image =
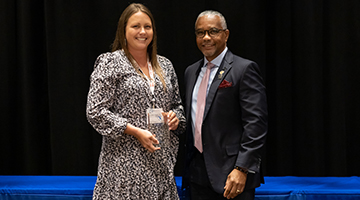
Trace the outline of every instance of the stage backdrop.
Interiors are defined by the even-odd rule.
[[[140,1],[150,8],[155,18],[158,32],[158,52],[172,61],[178,75],[182,94],[184,85],[183,74],[186,67],[202,57],[195,44],[194,25],[197,15],[206,8],[221,11],[227,19],[230,35],[228,46],[233,53],[258,62],[267,87],[269,114],[269,131],[263,167],[266,176],[360,176],[360,160],[358,156],[360,136],[359,97],[360,85],[359,81],[360,69],[360,1],[356,0],[297,1],[279,0],[270,1],[260,0],[186,0],[180,1],[158,0]],[[101,142],[101,138],[87,122],[85,112],[89,80],[96,57],[100,54],[108,51],[113,40],[120,14],[131,1],[109,0],[0,0],[0,7],[0,86],[1,90],[0,109],[0,175],[96,175],[97,165]],[[178,162],[175,172],[179,177],[183,166],[183,138],[182,136]]]

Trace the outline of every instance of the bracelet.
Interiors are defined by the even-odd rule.
[[[236,169],[246,174],[248,174],[248,171],[243,169],[243,168],[236,166],[233,168]]]

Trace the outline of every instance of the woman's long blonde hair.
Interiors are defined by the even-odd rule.
[[[134,14],[140,11],[148,15],[151,20],[153,32],[153,38],[147,49],[147,52],[149,56],[149,60],[155,73],[159,76],[165,90],[166,90],[166,86],[162,70],[158,62],[157,57],[157,37],[154,19],[149,9],[143,5],[138,3],[132,3],[125,9],[119,19],[116,34],[114,41],[112,45],[112,52],[117,51],[115,50],[123,49],[125,54],[129,59],[133,66],[140,74],[144,76],[135,66],[137,66],[136,61],[130,53],[126,43],[126,29],[127,23],[130,17]]]

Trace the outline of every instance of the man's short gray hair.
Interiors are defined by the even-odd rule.
[[[195,23],[195,28],[196,30],[196,25],[198,21],[199,18],[203,16],[219,16],[221,25],[223,29],[227,29],[227,26],[225,18],[220,12],[211,10],[208,10],[204,11],[199,14]]]

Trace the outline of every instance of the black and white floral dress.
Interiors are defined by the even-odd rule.
[[[177,77],[171,62],[163,56],[156,56],[163,71],[166,85],[166,92],[164,89],[159,77],[155,74],[155,108],[161,108],[166,112],[171,110],[175,112],[180,121],[177,131],[170,131],[169,139],[162,141],[160,150],[151,153],[141,145],[139,141],[134,137],[124,133],[127,123],[146,130],[146,109],[152,107],[150,87],[147,80],[136,71],[122,50],[113,52],[101,54],[96,60],[93,73],[90,78],[90,87],[87,102],[87,118],[89,122],[103,138],[99,161],[97,180],[94,190],[93,199],[99,200],[112,199],[144,199],[148,200],[169,199],[174,200],[179,199],[174,176],[174,167],[176,160],[179,140],[177,135],[185,130],[185,123],[184,112],[180,97]]]

